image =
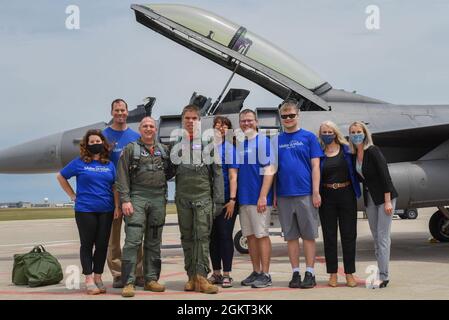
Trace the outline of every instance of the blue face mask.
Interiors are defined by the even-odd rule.
[[[332,143],[335,139],[336,135],[334,134],[330,134],[332,135],[321,135],[320,137],[323,142],[323,143],[327,145]]]
[[[350,134],[350,138],[351,142],[355,145],[358,145],[364,142],[365,137],[364,133],[360,133],[358,134]]]

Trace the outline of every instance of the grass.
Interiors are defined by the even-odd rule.
[[[9,208],[5,209],[0,209],[0,221],[25,220],[48,219],[74,218],[74,212],[73,208]]]
[[[49,219],[61,219],[74,218],[74,212],[73,208],[8,208],[6,209],[0,209],[0,221],[26,220]],[[176,214],[176,208],[174,204],[167,204],[167,214]]]

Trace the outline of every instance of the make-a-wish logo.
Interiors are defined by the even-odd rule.
[[[284,144],[280,144],[279,147],[279,148],[284,149],[290,149],[302,146],[304,145],[302,141],[292,140],[288,143]]]

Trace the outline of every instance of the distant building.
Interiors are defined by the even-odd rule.
[[[41,203],[34,203],[28,202],[21,201],[17,202],[14,202],[0,203],[0,209],[13,208],[73,208],[74,206],[74,202],[62,203],[51,203],[47,202]]]
[[[32,206],[30,202],[25,202],[19,201],[21,202],[14,202],[4,203],[0,203],[0,208],[31,208],[31,206]]]
[[[22,208],[31,208],[32,207],[32,203],[30,202],[22,202]]]
[[[33,204],[32,207],[37,208],[49,208],[50,206],[50,204],[48,203],[36,203],[38,204]]]

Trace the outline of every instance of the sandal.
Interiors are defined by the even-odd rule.
[[[222,285],[223,288],[229,288],[233,286],[233,278],[229,276],[223,276]]]
[[[96,295],[101,293],[100,289],[97,287],[95,283],[86,283],[86,293],[89,295]]]
[[[95,284],[100,291],[100,293],[106,293],[106,288],[102,281],[101,280],[97,282],[95,282]]]
[[[223,282],[223,277],[220,273],[220,275],[218,275],[214,273],[212,273],[212,274],[208,279],[208,281],[212,284],[222,284]]]

